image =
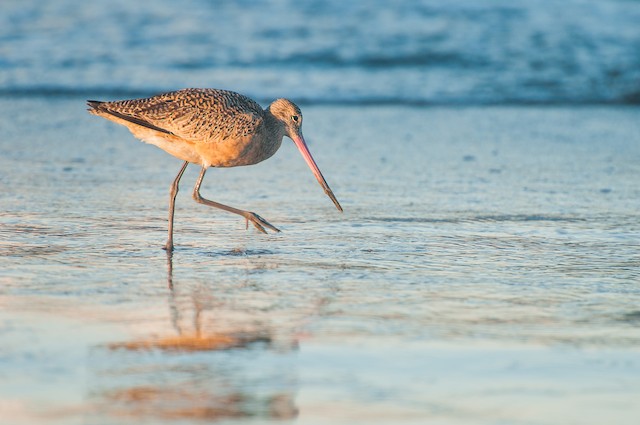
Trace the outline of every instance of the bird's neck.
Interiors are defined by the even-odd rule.
[[[277,141],[281,141],[286,134],[286,130],[284,125],[281,120],[275,117],[271,112],[268,107],[265,111],[265,125],[267,130],[267,134],[272,138]]]

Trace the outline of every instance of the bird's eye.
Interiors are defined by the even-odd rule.
[[[298,122],[299,121],[299,117],[298,115],[294,115],[290,118],[295,122]]]

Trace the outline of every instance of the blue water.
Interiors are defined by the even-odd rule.
[[[265,101],[284,95],[309,102],[353,103],[640,103],[640,2],[627,0],[585,1],[522,0],[517,2],[501,0],[480,3],[474,0],[442,1],[359,2],[323,1],[225,1],[187,0],[177,7],[173,1],[154,1],[152,5],[121,0],[108,2],[4,0],[0,6],[0,93],[73,93],[135,96],[183,87],[221,87],[239,90]]]
[[[0,423],[49,425],[130,423],[177,424],[218,423],[239,425],[260,423],[333,424],[636,424],[640,413],[640,114],[638,104],[640,61],[640,1],[359,2],[150,2],[2,1],[0,11]],[[201,189],[205,197],[258,213],[284,232],[264,236],[235,216],[194,203],[190,195],[198,169],[187,168],[177,200],[174,256],[165,256],[168,188],[182,162],[156,148],[136,141],[125,128],[86,113],[85,99],[133,97],[185,87],[215,87],[241,91],[265,104],[282,95],[302,104],[305,137],[321,169],[345,210],[337,212],[288,138],[274,158],[254,166],[209,170]]]

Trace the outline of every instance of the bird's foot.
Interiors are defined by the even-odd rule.
[[[280,232],[281,231],[269,223],[264,219],[257,214],[252,212],[247,212],[244,216],[246,220],[246,227],[248,230],[249,221],[261,232],[266,234],[265,226],[266,227],[276,232]]]

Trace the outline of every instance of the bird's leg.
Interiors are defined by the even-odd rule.
[[[177,194],[179,190],[179,182],[183,174],[189,163],[188,161],[185,161],[182,167],[173,182],[170,188],[170,199],[169,212],[168,235],[168,239],[164,249],[170,254],[173,250],[173,227],[174,219],[175,201]]]
[[[256,228],[263,233],[266,233],[265,227],[277,232],[281,231],[273,226],[261,217],[255,213],[238,209],[202,198],[200,194],[200,187],[207,169],[204,165],[196,183],[193,192],[193,197],[196,202],[209,206],[221,209],[244,217],[247,221],[251,221]]]

